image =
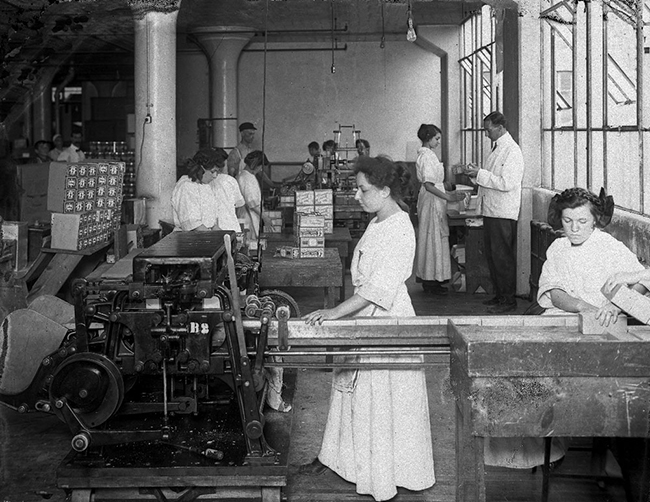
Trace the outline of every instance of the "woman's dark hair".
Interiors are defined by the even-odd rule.
[[[432,124],[421,124],[417,133],[418,138],[424,143],[430,140],[438,134],[442,134],[442,131],[436,126]]]
[[[193,160],[202,166],[206,170],[211,170],[216,167],[220,169],[223,168],[228,157],[227,153],[223,148],[215,147],[210,147],[199,150],[194,156]]]
[[[222,169],[228,156],[226,152],[223,148],[215,147],[210,147],[199,150],[192,158],[185,161],[185,169],[188,177],[195,182],[201,182],[204,172],[217,168]]]
[[[192,159],[187,159],[185,163],[185,168],[187,175],[192,181],[196,182],[201,183],[203,175],[206,170],[201,164],[197,162]]]
[[[389,188],[391,197],[399,203],[410,187],[410,180],[411,176],[409,171],[403,164],[394,162],[388,158],[383,156],[372,157],[362,156],[354,163],[354,174],[363,173],[370,184],[380,189],[387,187]]]
[[[263,152],[259,150],[255,150],[247,155],[244,159],[245,164],[252,169],[254,169],[260,166],[262,167],[270,165],[269,160]]]
[[[316,150],[320,149],[320,145],[315,141],[311,141],[308,146],[308,150],[314,149]]]
[[[562,213],[564,209],[572,209],[586,205],[589,205],[589,209],[595,220],[596,226],[600,228],[605,228],[611,221],[614,209],[614,204],[613,197],[606,195],[604,188],[601,188],[599,196],[586,189],[577,187],[564,190],[563,192],[554,196],[549,205],[547,220],[554,229],[558,229],[562,228]]]
[[[368,141],[364,139],[357,139],[355,142],[355,147],[358,148],[360,144],[364,145],[365,148],[368,149],[370,148],[370,145]]]

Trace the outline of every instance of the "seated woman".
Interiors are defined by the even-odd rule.
[[[565,237],[557,239],[549,246],[540,278],[537,299],[541,307],[546,309],[546,314],[593,312],[604,326],[616,322],[620,309],[611,303],[600,290],[612,275],[627,272],[639,272],[645,269],[635,255],[621,242],[601,230],[607,226],[612,218],[614,203],[611,196],[607,197],[602,189],[599,197],[587,190],[580,188],[571,188],[555,196],[550,204],[548,221],[555,228],[563,228]],[[646,291],[638,284],[639,291]]]
[[[563,228],[564,236],[555,240],[546,251],[546,258],[539,281],[537,300],[546,315],[568,313],[593,312],[600,323],[606,326],[616,322],[620,309],[611,303],[600,291],[610,276],[627,271],[639,271],[643,269],[636,256],[622,243],[601,230],[611,222],[614,206],[613,198],[601,190],[600,197],[583,188],[570,188],[553,197],[548,209],[548,223],[556,229]],[[496,438],[485,442],[485,464],[519,468],[527,468],[543,464],[544,454],[544,438]],[[558,462],[565,454],[564,440],[553,438],[550,462]]]
[[[217,200],[209,183],[217,176],[217,168],[205,169],[200,163],[190,159],[186,163],[187,174],[182,176],[177,182],[172,193],[171,200],[173,217],[174,231],[206,231],[218,229],[217,224]]]
[[[237,232],[241,232],[241,227],[237,218],[236,209],[243,206],[245,202],[236,179],[225,173],[226,169],[227,152],[223,148],[213,147],[200,150],[194,155],[193,160],[201,165],[204,169],[211,170],[216,170],[216,174],[214,178],[210,183],[216,199],[217,205],[217,225],[219,230],[231,230]]]

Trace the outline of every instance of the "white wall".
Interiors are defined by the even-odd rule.
[[[383,50],[378,40],[370,42],[348,42],[346,51],[334,51],[335,74],[331,74],[332,52],[267,52],[265,124],[265,150],[271,162],[288,161],[303,161],[307,156],[307,144],[312,141],[322,142],[333,137],[333,132],[341,125],[354,125],[371,144],[371,155],[386,154],[395,160],[414,161],[419,142],[416,135],[419,125],[424,122],[440,123],[440,66],[438,57],[409,42],[387,41]],[[244,51],[240,59],[238,121],[252,121],[258,125],[258,141],[262,137],[263,111],[264,53]],[[350,129],[344,129],[340,146],[354,146]],[[247,48],[262,48],[258,43]]]

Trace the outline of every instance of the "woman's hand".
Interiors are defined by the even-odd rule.
[[[621,311],[620,309],[610,302],[607,303],[607,304],[599,309],[596,315],[596,319],[599,320],[601,325],[606,327],[617,322],[618,316]]]
[[[335,314],[333,309],[321,309],[310,313],[302,317],[303,320],[305,320],[305,323],[314,326],[317,322],[320,326],[324,320],[333,319],[339,318]]]

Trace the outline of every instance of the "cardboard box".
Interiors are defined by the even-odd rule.
[[[334,228],[333,224],[333,220],[326,220],[324,223],[324,229],[323,229],[325,234],[333,234],[333,228]]]
[[[301,248],[299,254],[299,258],[324,258],[325,251],[324,248]]]
[[[300,190],[295,192],[295,202],[296,206],[314,205],[314,190]]]
[[[30,223],[42,222],[47,223],[50,221],[50,212],[47,208],[48,185],[49,173],[49,162],[45,163],[17,165],[18,182],[21,188],[19,213],[20,220]]]
[[[329,204],[331,205],[315,205],[314,208],[314,212],[321,215],[325,217],[325,220],[332,220],[334,215],[334,210],[333,205]]]
[[[49,166],[47,196],[47,209],[52,212],[79,213],[88,211],[88,205],[78,203],[87,201],[88,190],[93,190],[93,199],[104,197],[112,198],[113,202],[106,202],[108,207],[119,209],[121,205],[123,180],[125,169],[125,163],[116,161],[100,161],[91,159],[80,163],[50,162]],[[70,203],[75,200],[74,206]]]
[[[301,237],[324,237],[325,232],[325,228],[311,227],[303,227],[296,229],[296,236]]]
[[[69,250],[73,251],[84,250],[109,241],[113,234],[110,223],[100,221],[103,216],[96,211],[85,213],[66,214],[62,213],[52,213],[51,220],[51,247],[54,249]]]
[[[13,269],[16,271],[21,270],[27,266],[28,260],[28,222],[6,221],[2,221],[2,240],[9,241],[14,241],[15,257],[13,264]]]
[[[324,226],[325,219],[322,215],[308,214],[300,213],[296,212],[295,215],[294,227],[297,228],[308,227],[323,228]]]
[[[334,198],[332,189],[315,189],[314,192],[314,205],[332,205]]]
[[[324,237],[306,237],[296,236],[295,241],[296,245],[301,248],[325,248],[325,242]]]

